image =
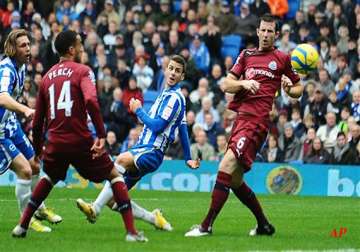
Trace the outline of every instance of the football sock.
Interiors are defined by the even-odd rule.
[[[20,222],[20,224],[22,228],[27,229],[29,225],[31,219],[34,213],[49,194],[53,187],[53,185],[49,177],[44,177],[40,179],[33,191],[30,199],[28,204],[23,213]]]
[[[111,187],[110,182],[106,181],[105,185],[93,204],[96,214],[97,215],[99,215],[103,207],[112,199],[113,195],[113,191]]]
[[[34,175],[32,175],[31,187],[31,191],[33,191],[40,178],[40,175],[38,174]],[[45,205],[43,201],[40,206],[37,208],[40,209],[45,208]]]
[[[232,188],[233,191],[236,196],[243,204],[249,208],[255,217],[259,225],[264,226],[262,225],[268,224],[268,221],[265,216],[263,212],[260,204],[253,191],[249,188],[245,182],[243,182],[241,186],[238,188],[234,189]]]
[[[31,180],[21,179],[17,179],[15,189],[15,194],[17,199],[20,212],[20,214],[22,214],[28,203],[31,195]]]
[[[229,174],[219,171],[217,177],[217,178],[212,194],[212,199],[211,203],[210,208],[206,217],[201,224],[202,229],[203,229],[210,232],[212,230],[212,226],[218,214],[221,210],[227,199],[229,194],[229,189],[231,182],[232,176]]]
[[[135,218],[141,219],[152,224],[156,223],[155,222],[155,217],[153,213],[143,208],[133,201],[131,201],[131,205],[133,214]]]
[[[121,213],[127,232],[133,234],[137,234],[137,232],[134,225],[134,220],[127,188],[124,182],[124,178],[120,175],[112,180],[111,183],[112,188],[114,196],[114,200],[116,201],[118,208],[117,210]]]

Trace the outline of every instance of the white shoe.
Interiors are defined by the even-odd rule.
[[[139,232],[136,234],[132,234],[128,233],[125,238],[126,241],[129,242],[148,242],[148,239],[144,236],[143,232]]]
[[[186,234],[185,232],[185,237],[199,237],[209,235],[211,234],[211,232],[202,230],[201,226],[200,225],[197,225],[193,226]]]
[[[23,228],[19,225],[17,225],[12,231],[12,236],[16,238],[25,238],[27,233],[27,230]]]
[[[165,218],[162,213],[160,209],[156,209],[152,212],[154,215],[155,222],[154,224],[156,228],[167,231],[172,231],[173,229],[171,225]]]

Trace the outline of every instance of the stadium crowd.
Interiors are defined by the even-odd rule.
[[[192,159],[220,160],[225,152],[227,140],[235,115],[225,108],[233,96],[221,92],[219,85],[235,61],[240,49],[256,46],[256,29],[259,15],[269,12],[279,17],[280,35],[276,43],[278,48],[289,53],[300,43],[310,43],[317,47],[320,55],[318,70],[303,77],[302,82],[305,86],[305,94],[299,99],[291,99],[283,91],[279,92],[270,115],[272,124],[268,138],[257,160],[264,162],[288,162],[350,164],[360,164],[360,1],[343,0],[289,1],[238,0],[232,1],[206,0],[141,0],[135,1],[121,0],[60,0],[12,1],[0,0],[0,31],[1,49],[8,33],[13,29],[23,27],[29,31],[33,39],[31,49],[31,63],[27,67],[27,76],[25,80],[22,102],[34,109],[37,91],[42,77],[58,60],[54,46],[54,39],[61,30],[73,29],[81,34],[85,48],[81,62],[88,65],[95,71],[99,99],[107,132],[107,148],[113,156],[125,151],[135,143],[141,131],[141,125],[129,108],[129,100],[134,97],[143,101],[145,109],[149,109],[154,100],[164,86],[164,70],[171,54],[181,54],[187,61],[187,75],[182,84],[182,90],[187,100],[187,120],[191,143]],[[169,149],[166,155],[168,159],[183,159],[181,144],[177,140]],[[23,125],[31,140],[31,122],[23,120]],[[293,8],[293,2],[299,2],[299,8]]]

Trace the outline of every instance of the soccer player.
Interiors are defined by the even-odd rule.
[[[243,180],[243,174],[249,171],[257,152],[266,138],[270,122],[269,114],[271,110],[275,94],[282,86],[285,91],[290,97],[297,98],[302,95],[303,87],[300,83],[300,78],[292,69],[289,56],[274,48],[274,41],[278,34],[276,22],[274,18],[268,14],[261,17],[257,33],[259,40],[258,48],[243,50],[227,76],[222,86],[222,91],[235,94],[234,100],[229,104],[229,108],[237,112],[237,117],[232,129],[228,144],[228,148],[220,164],[215,185],[212,194],[211,204],[207,214],[200,225],[195,226],[184,235],[188,237],[197,237],[211,234],[214,221],[225,203],[231,189],[236,197],[247,207],[251,210],[257,221],[257,226],[251,230],[249,235],[272,235],[276,229],[271,225],[263,212],[259,202],[254,193]]]
[[[32,187],[36,184],[39,179],[39,174],[40,170],[39,163],[34,157],[34,151],[30,142],[22,130],[16,114],[22,114],[25,118],[30,119],[34,116],[34,110],[18,102],[17,99],[21,96],[23,89],[25,76],[26,66],[30,59],[30,42],[28,34],[24,29],[16,29],[9,34],[5,42],[4,47],[6,57],[0,63],[0,174],[5,173],[9,168],[15,172],[17,177],[15,192],[21,214],[23,212],[30,198]],[[36,214],[41,219],[45,219],[52,223],[58,223],[62,221],[62,218],[49,209],[42,204]],[[51,232],[50,228],[44,225],[38,220],[32,218],[30,226],[33,230],[40,232]]]
[[[34,149],[37,157],[42,154],[44,137],[46,132],[48,137],[43,156],[43,169],[46,175],[40,179],[32,194],[29,202],[21,217],[20,222],[12,231],[13,237],[25,237],[31,217],[58,181],[65,179],[67,170],[70,164],[74,166],[81,176],[95,182],[100,182],[106,180],[110,181],[115,200],[118,205],[127,231],[126,240],[132,242],[138,241],[143,242],[148,240],[143,235],[135,229],[131,207],[127,189],[122,175],[117,171],[104,148],[106,134],[97,98],[94,74],[91,69],[83,64],[79,64],[83,49],[80,35],[70,30],[59,33],[55,40],[55,47],[60,57],[60,62],[53,66],[43,78],[38,95],[33,124]],[[96,130],[97,137],[94,141],[87,126],[87,114],[89,114]]]
[[[176,55],[171,57],[170,61],[165,71],[165,75],[167,86],[157,98],[150,110],[149,115],[142,109],[140,100],[134,99],[130,100],[130,108],[145,125],[136,145],[132,147],[129,151],[121,154],[117,158],[115,164],[120,173],[124,174],[126,184],[129,190],[144,176],[149,173],[156,171],[162,163],[166,149],[174,140],[178,131],[184,153],[186,165],[192,169],[196,169],[200,166],[200,161],[191,159],[190,147],[186,121],[186,109],[185,98],[181,92],[179,82],[184,79],[185,74],[186,62],[181,56]],[[90,222],[94,223],[102,208],[107,204],[112,209],[116,211],[120,209],[118,205],[111,200],[113,196],[108,183],[106,183],[104,187],[93,204],[87,203],[81,199],[77,200],[78,207],[87,217]],[[134,216],[152,224],[161,229],[171,231],[172,227],[161,214],[157,208],[152,213],[132,202]]]

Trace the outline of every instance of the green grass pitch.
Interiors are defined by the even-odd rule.
[[[351,251],[360,251],[360,198],[316,197],[280,196],[258,196],[267,214],[277,230],[276,234],[272,237],[248,237],[248,232],[255,224],[255,220],[247,209],[232,195],[216,221],[213,235],[208,237],[194,238],[185,238],[184,234],[192,225],[200,222],[207,211],[210,200],[210,193],[165,192],[155,191],[131,191],[131,197],[143,206],[149,209],[160,207],[175,229],[171,232],[156,231],[152,226],[140,221],[136,222],[138,229],[143,230],[150,241],[145,244],[129,244],[124,241],[124,230],[120,215],[105,208],[96,224],[89,224],[76,206],[75,199],[79,197],[94,201],[98,191],[94,189],[81,190],[55,188],[47,201],[47,206],[55,208],[57,213],[63,216],[62,224],[51,226],[54,232],[45,234],[36,233],[29,231],[26,239],[15,239],[11,237],[11,231],[18,221],[19,215],[13,187],[0,187],[0,251],[93,251],[186,251],[233,251],[308,250],[355,249]],[[346,235],[337,238],[330,235],[335,228],[338,233],[341,226],[347,229]]]

